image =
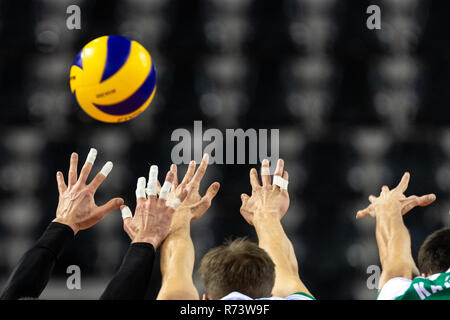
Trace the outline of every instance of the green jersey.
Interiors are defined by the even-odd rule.
[[[380,291],[377,297],[377,300],[450,300],[450,268],[446,272],[435,274],[426,278],[422,277],[417,277],[412,280],[398,277],[389,280]]]

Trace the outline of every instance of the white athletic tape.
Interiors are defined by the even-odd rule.
[[[95,148],[91,148],[86,159],[86,163],[88,163],[88,162],[92,164],[94,163],[97,155],[97,150]]]
[[[106,177],[108,176],[111,171],[113,167],[113,163],[110,161],[108,161],[102,168],[100,172],[102,174]]]
[[[288,181],[284,179],[280,176],[274,176],[273,179],[273,183],[274,185],[278,185],[280,188],[281,189],[287,190],[288,182]]]
[[[175,210],[178,208],[181,203],[180,199],[179,198],[175,198],[169,205],[171,207]]]
[[[169,195],[172,185],[172,183],[168,181],[165,181],[160,191],[159,198],[162,199],[167,199]]]
[[[132,218],[132,213],[129,207],[127,206],[126,206],[121,209],[122,219],[131,218]]]
[[[146,191],[147,195],[151,195],[155,196],[157,193],[157,184],[158,170],[158,166],[154,165],[152,165],[149,172],[149,176],[147,184],[147,188]]]
[[[142,198],[146,198],[145,185],[146,181],[145,177],[142,177],[138,178],[136,193],[136,197],[137,199]]]
[[[270,168],[268,167],[261,167],[261,175],[270,175]]]

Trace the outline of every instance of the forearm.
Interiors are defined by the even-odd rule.
[[[267,252],[275,264],[275,271],[276,275],[273,293],[274,295],[283,297],[298,291],[310,294],[309,292],[300,279],[298,272],[298,265],[294,249],[291,242],[286,235],[282,226],[278,219],[265,218],[255,222],[255,229],[257,233],[259,242],[259,246]]]
[[[99,300],[140,300],[144,299],[146,293],[150,282],[155,254],[155,249],[150,243],[138,242],[130,245],[128,250],[118,271],[114,277],[110,282]]]
[[[380,260],[382,267],[382,274],[380,279],[379,288],[381,288],[390,278],[399,277],[412,278],[413,269],[415,264],[411,254],[411,249],[409,232],[403,222],[403,219],[400,211],[392,211],[377,215],[376,221],[376,237],[379,250]]]
[[[74,234],[71,228],[63,224],[52,222],[34,246],[30,250],[25,253],[8,282],[0,298],[7,300],[11,300],[26,297],[38,298],[45,288],[48,282],[54,266],[58,258],[64,249],[74,238]]]
[[[199,299],[198,292],[193,282],[192,277],[194,267],[195,255],[194,246],[190,234],[190,221],[180,221],[175,218],[174,224],[170,233],[161,246],[161,264],[162,284],[157,299],[162,300],[182,300],[186,299],[195,300]]]
[[[293,248],[291,242],[287,237],[279,220],[274,219],[272,220],[265,220],[255,224],[255,229],[258,237],[259,245],[262,248],[267,252],[279,269],[285,272],[295,272],[297,262],[293,263],[292,254],[295,258],[295,253],[293,253]]]

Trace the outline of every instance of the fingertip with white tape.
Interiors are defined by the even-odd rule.
[[[267,159],[264,159],[262,162],[261,171],[261,175],[271,175],[270,171],[269,162]]]
[[[146,198],[145,185],[146,181],[145,177],[142,177],[138,178],[136,193],[136,197],[137,199],[142,198]]]
[[[97,150],[95,148],[91,148],[86,159],[86,163],[91,163],[92,165],[95,161],[97,154]]]
[[[128,206],[124,206],[121,210],[122,218],[124,220],[128,218],[132,218],[132,213],[129,207]]]
[[[281,188],[279,189],[287,190],[288,185],[288,181],[280,176],[279,177],[278,175],[273,177],[273,184],[278,186]]]
[[[100,172],[102,174],[106,177],[107,177],[113,168],[113,163],[110,161],[108,161],[102,168]]]
[[[160,191],[159,198],[162,199],[167,199],[169,195],[170,191],[172,187],[172,183],[168,181],[165,181]]]
[[[154,165],[153,164],[150,168],[146,191],[147,195],[153,195],[153,196],[157,194],[157,184],[158,170],[158,166]]]

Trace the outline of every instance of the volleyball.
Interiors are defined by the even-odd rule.
[[[70,70],[70,88],[80,106],[88,115],[97,120],[104,122],[114,123],[128,121],[143,112],[151,102],[156,92],[156,70],[151,57],[147,50],[139,43],[121,36],[102,36],[91,41],[82,48],[75,58]]]

